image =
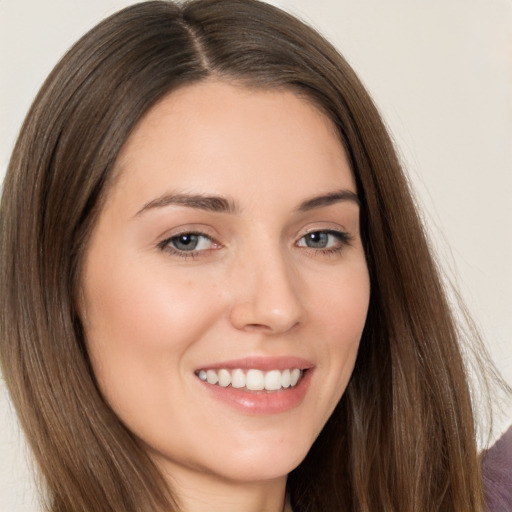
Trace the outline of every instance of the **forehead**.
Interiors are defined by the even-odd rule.
[[[293,185],[304,189],[342,187],[354,189],[354,182],[340,138],[332,121],[310,101],[290,90],[249,88],[225,82],[206,81],[191,85],[187,85],[167,95],[142,118],[125,144],[116,162],[116,173],[120,184],[130,184],[142,192],[146,189],[150,194],[151,182],[156,187],[169,187],[194,191],[206,187],[209,192],[227,193],[242,188],[256,189],[265,186],[268,190]]]

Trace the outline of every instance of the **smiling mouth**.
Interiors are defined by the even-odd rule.
[[[222,387],[230,387],[244,391],[278,391],[295,387],[303,376],[305,371],[298,368],[289,368],[291,369],[263,371],[258,369],[250,369],[246,370],[238,369],[221,369],[217,370],[209,369],[208,370],[202,369],[196,372],[197,377],[203,381],[209,384]]]

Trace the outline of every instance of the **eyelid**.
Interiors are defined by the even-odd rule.
[[[352,243],[354,236],[344,229],[338,228],[335,229],[331,228],[320,228],[317,226],[309,229],[302,234],[294,244],[307,254],[314,256],[334,256],[343,252]],[[316,233],[324,233],[333,236],[337,239],[337,243],[331,247],[325,247],[321,248],[309,247],[306,243],[299,245],[302,240],[309,235]]]
[[[316,233],[325,233],[336,237],[342,239],[348,243],[355,237],[347,231],[343,229],[323,228],[312,228],[303,233],[297,240],[301,240],[308,235]]]
[[[352,240],[354,236],[349,229],[340,224],[331,222],[320,222],[311,224],[305,227],[303,231],[301,229],[297,234],[297,240],[312,233],[322,232],[340,236]]]
[[[222,244],[217,239],[217,237],[208,232],[212,231],[202,226],[200,228],[193,225],[185,225],[166,232],[166,233],[157,244],[157,246],[160,250],[185,259],[201,257],[210,252],[222,248]],[[171,241],[184,235],[192,235],[206,238],[211,242],[212,247],[206,249],[185,251],[186,250],[180,250],[172,246]]]
[[[219,236],[213,228],[208,225],[193,223],[190,224],[183,224],[166,230],[160,234],[157,238],[157,245],[172,238],[187,234],[200,235],[207,237],[217,242]]]

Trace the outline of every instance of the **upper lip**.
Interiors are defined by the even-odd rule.
[[[214,370],[225,369],[229,370],[238,369],[258,369],[263,371],[291,369],[298,368],[302,370],[313,368],[314,364],[306,359],[294,356],[264,357],[266,356],[254,356],[243,358],[206,364],[196,370],[206,370],[210,369]]]

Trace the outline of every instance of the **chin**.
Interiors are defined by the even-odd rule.
[[[232,466],[225,467],[225,477],[232,480],[244,482],[252,482],[279,479],[285,477],[299,465],[305,457],[307,453],[307,451],[297,456],[297,452],[291,453],[283,453],[273,452],[275,453],[251,457],[241,461],[234,461]]]
[[[303,439],[287,439],[284,435],[270,440],[266,435],[264,440],[253,435],[251,440],[247,435],[240,439],[231,439],[230,443],[216,444],[202,444],[201,448],[189,450],[183,457],[176,458],[176,453],[170,454],[150,450],[150,455],[164,472],[172,477],[178,476],[181,472],[201,474],[208,479],[230,482],[247,483],[283,479],[302,462],[310,448],[312,441]],[[203,446],[210,446],[206,450]]]

